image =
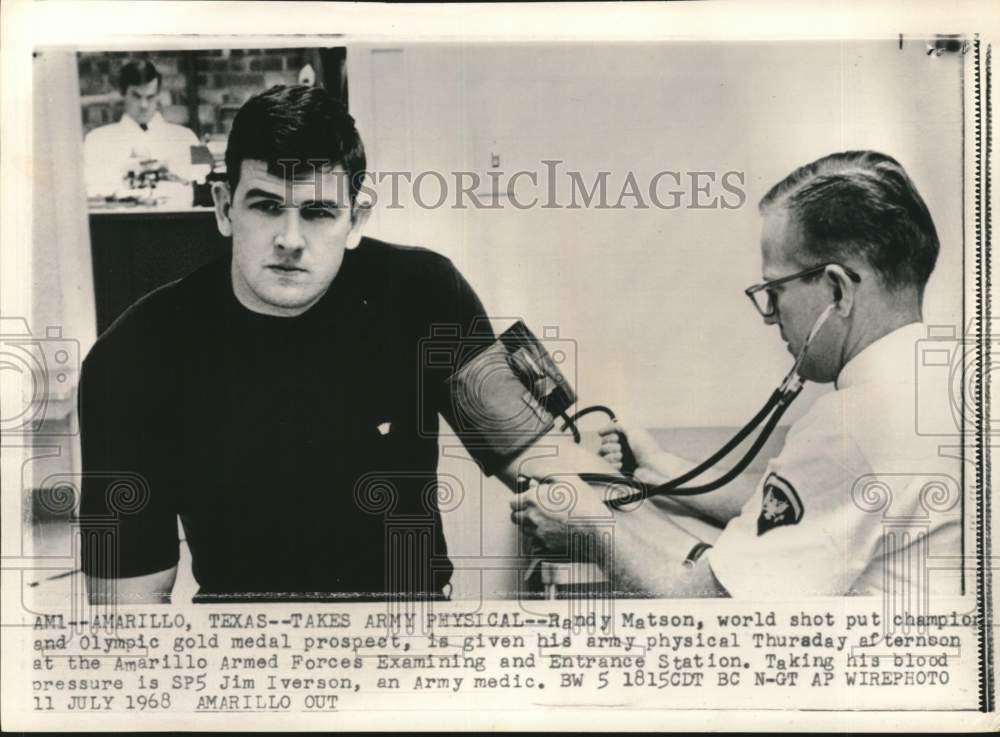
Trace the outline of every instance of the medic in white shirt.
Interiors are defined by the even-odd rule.
[[[84,139],[85,168],[88,197],[106,196],[129,189],[128,175],[130,171],[137,173],[143,169],[165,167],[172,179],[187,183],[193,178],[191,159],[191,146],[200,145],[197,136],[188,128],[166,122],[159,111],[161,84],[161,75],[152,63],[144,60],[131,62],[122,67],[119,79],[119,87],[124,99],[125,111],[119,122],[94,129]]]
[[[916,401],[918,341],[929,336],[922,319],[923,291],[936,263],[940,244],[930,213],[900,163],[878,152],[860,151],[830,155],[798,169],[770,190],[761,202],[763,282],[746,290],[766,323],[778,327],[792,357],[800,355],[812,330],[820,324],[797,372],[804,380],[835,384],[835,391],[822,395],[789,430],[781,453],[770,460],[762,478],[745,474],[715,492],[672,499],[725,526],[712,548],[670,522],[657,496],[646,500],[638,510],[613,512],[613,536],[593,535],[592,548],[618,591],[637,590],[662,596],[732,596],[749,599],[794,601],[803,596],[862,594],[889,591],[915,600],[927,593],[959,593],[960,528],[960,462],[939,452],[941,439],[918,433]],[[610,515],[600,493],[576,493],[576,505],[551,503],[549,483],[513,497],[513,520],[550,550],[566,549],[569,530],[581,535]],[[689,470],[694,464],[660,449],[648,432],[618,423],[603,428],[600,455],[618,468],[622,457],[618,433],[625,433],[639,465],[637,479],[659,485]],[[948,398],[948,371],[939,371],[933,387],[926,372],[920,375],[920,391]],[[943,570],[929,571],[931,559],[953,562]],[[936,424],[956,423],[951,417],[940,417]],[[598,549],[613,538],[613,550]]]

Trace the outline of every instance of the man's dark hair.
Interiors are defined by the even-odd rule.
[[[147,60],[136,60],[126,64],[121,68],[119,76],[119,88],[122,95],[125,95],[129,86],[141,86],[156,80],[158,83],[157,90],[162,86],[162,76],[153,63]]]
[[[334,167],[343,166],[349,181],[352,206],[363,180],[366,163],[364,147],[353,118],[342,104],[321,87],[277,85],[249,99],[237,113],[229,136],[225,158],[229,185],[234,193],[239,181],[241,164],[245,160],[265,161],[271,174],[282,176],[295,164],[296,172],[308,177],[313,176],[313,166]]]
[[[827,156],[797,169],[776,185],[760,200],[761,213],[780,207],[785,207],[800,230],[809,262],[838,261],[854,255],[868,263],[888,290],[915,286],[921,293],[936,263],[940,245],[933,221],[926,205],[903,168],[895,159],[874,151],[848,151]]]

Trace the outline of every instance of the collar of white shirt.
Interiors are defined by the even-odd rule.
[[[119,124],[138,132],[142,132],[141,126],[129,115],[123,114],[119,122]],[[165,121],[158,110],[153,116],[147,126],[147,132],[152,131],[165,125]]]
[[[853,385],[870,381],[903,380],[914,373],[905,371],[906,366],[912,367],[916,355],[915,350],[916,342],[927,335],[926,326],[920,322],[914,322],[897,329],[876,340],[851,359],[842,369],[836,381],[836,389],[844,389]]]

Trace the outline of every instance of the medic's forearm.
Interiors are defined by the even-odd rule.
[[[694,466],[694,462],[666,451],[660,451],[650,460],[642,464],[635,475],[644,483],[661,484],[682,474]]]
[[[684,507],[720,524],[724,524],[738,516],[743,506],[753,493],[759,480],[756,475],[744,473],[719,489],[702,495],[669,497]],[[656,474],[636,474],[644,483],[662,484],[685,473],[696,465],[696,463],[662,450],[652,465]],[[697,482],[706,482],[723,474],[727,469],[721,466],[717,466],[703,478],[699,477]]]
[[[545,436],[508,463],[497,475],[509,488],[515,488],[518,476],[536,479],[573,476],[582,473],[617,474],[616,470],[603,459],[567,437],[553,433]],[[743,506],[756,487],[758,478],[744,474],[722,488],[704,495],[669,497],[683,506],[722,525],[738,516]],[[657,477],[639,477],[643,482],[658,484],[680,475],[694,466],[694,462],[664,451],[658,456],[654,471]]]

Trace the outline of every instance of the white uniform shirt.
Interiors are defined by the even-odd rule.
[[[957,447],[949,457],[938,452],[950,439],[918,433],[916,403],[918,380],[920,392],[949,392],[949,368],[928,372],[918,366],[919,340],[928,336],[925,325],[916,322],[892,332],[864,349],[842,369],[834,391],[824,395],[790,428],[782,452],[770,461],[758,488],[707,555],[713,574],[733,597],[772,598],[881,592],[959,593],[958,559],[960,555],[961,481]],[[956,426],[953,417],[937,417],[932,424]],[[952,437],[949,445],[959,446],[958,437]]]
[[[127,187],[123,180],[131,165],[131,161],[154,159],[165,163],[170,172],[185,179],[193,179],[190,147],[200,143],[194,132],[185,127],[168,123],[158,111],[149,122],[145,132],[129,115],[123,115],[119,122],[94,129],[85,137],[84,146],[85,167],[88,196],[107,195]]]

